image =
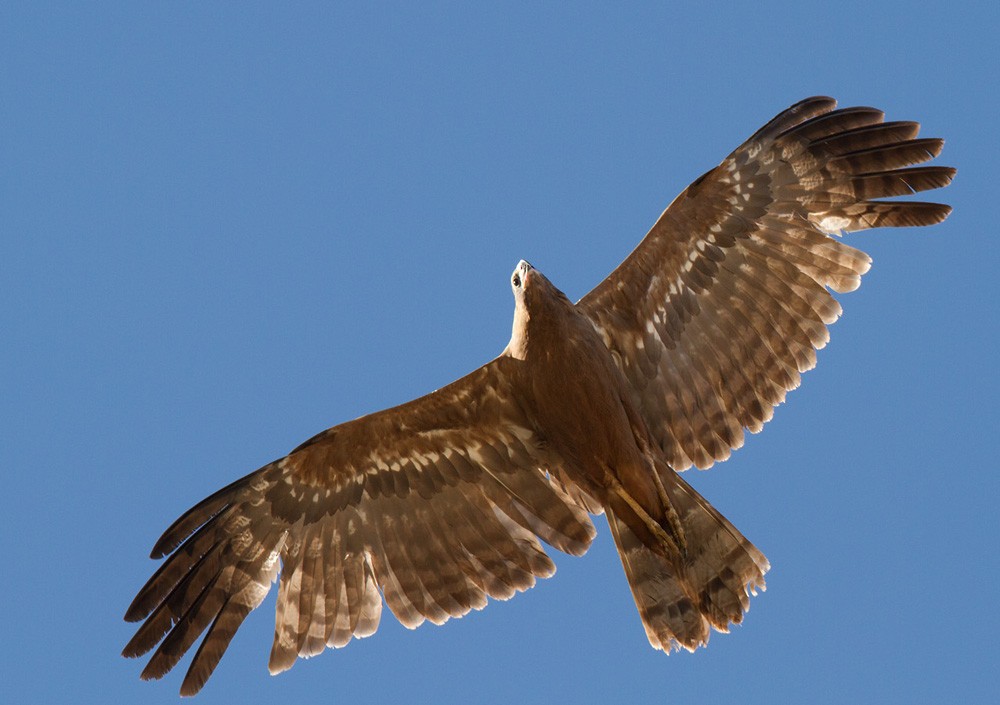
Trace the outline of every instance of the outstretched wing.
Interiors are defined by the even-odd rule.
[[[194,694],[205,684],[244,618],[261,603],[280,570],[275,636],[269,664],[272,673],[288,669],[295,660],[373,633],[378,625],[383,597],[401,623],[413,629],[427,619],[438,624],[484,606],[488,597],[506,599],[555,571],[536,536],[572,555],[585,553],[595,533],[587,512],[545,473],[562,474],[529,425],[510,391],[518,362],[502,356],[447,387],[412,402],[329,429],[287,455],[212,495],[180,517],[160,538],[151,555],[155,558],[171,555],[138,594],[126,614],[127,621],[146,620],[122,653],[137,657],[160,645],[141,675],[145,679],[163,677],[207,629],[183,683],[181,694]]]
[[[773,119],[720,164],[690,185],[667,209],[631,255],[577,305],[592,319],[631,385],[635,400],[674,469],[707,468],[743,444],[744,428],[757,433],[789,391],[799,385],[801,373],[815,366],[815,352],[828,341],[827,327],[842,310],[827,288],[843,293],[855,289],[871,263],[867,255],[834,239],[831,234],[883,226],[918,226],[941,222],[952,209],[937,203],[871,200],[943,187],[951,181],[955,169],[937,166],[905,168],[935,158],[944,144],[941,139],[916,139],[920,125],[914,122],[884,122],[881,110],[863,107],[835,110],[835,100],[817,96],[796,104]]]

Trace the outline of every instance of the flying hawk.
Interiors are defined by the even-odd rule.
[[[596,534],[589,515],[606,513],[647,637],[656,650],[695,649],[742,618],[769,565],[763,554],[677,474],[693,465],[705,469],[743,445],[745,431],[758,432],[815,360],[842,308],[828,291],[851,292],[869,268],[870,257],[832,237],[842,231],[939,223],[952,209],[937,203],[874,200],[947,186],[956,170],[940,166],[911,167],[939,155],[943,140],[919,138],[916,122],[883,122],[883,112],[869,107],[838,109],[833,99],[813,96],[780,113],[716,167],[696,180],[669,206],[628,259],[575,305],[538,270],[521,260],[511,277],[515,306],[511,341],[496,359],[428,396],[327,429],[283,457],[216,492],[182,515],[153,546],[152,558],[167,558],[127,608],[126,621],[144,621],[122,653],[132,658],[157,648],[141,676],[153,680],[169,672],[207,629],[180,689],[183,696],[199,692],[246,616],[261,603],[280,573],[270,672],[282,672],[296,660],[374,633],[384,602],[405,627],[440,623],[524,590],[556,570],[538,539],[562,551],[581,556]]]

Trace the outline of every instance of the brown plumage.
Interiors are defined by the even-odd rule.
[[[577,556],[587,551],[595,533],[589,514],[606,512],[649,641],[657,649],[696,648],[743,617],[754,589],[763,586],[768,562],[725,518],[676,474],[692,465],[705,469],[743,444],[744,431],[757,432],[815,359],[841,309],[829,292],[854,290],[869,265],[869,258],[830,235],[873,227],[926,225],[943,221],[951,208],[934,203],[872,200],[947,186],[955,172],[947,167],[909,167],[937,156],[942,140],[917,138],[916,122],[883,122],[882,112],[871,108],[836,109],[833,99],[810,97],[780,114],[674,200],[633,253],[611,275],[575,305],[528,263],[520,262],[511,279],[516,303],[511,341],[500,356],[467,376],[421,399],[334,427],[197,504],[165,531],[151,554],[167,560],[138,593],[125,618],[143,623],[122,653],[133,658],[156,649],[141,677],[160,678],[205,634],[180,689],[193,695],[205,684],[244,618],[261,603],[280,572],[271,673],[288,669],[297,659],[375,632],[383,601],[406,627],[446,620],[485,606],[488,597],[507,599],[555,570],[540,541]]]

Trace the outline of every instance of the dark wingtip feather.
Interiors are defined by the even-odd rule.
[[[828,135],[812,142],[811,148],[828,155],[838,156],[863,149],[867,149],[916,138],[919,133],[920,125],[913,121],[893,121],[861,126]]]
[[[790,127],[778,135],[776,139],[791,134],[811,142],[825,138],[835,134],[841,134],[845,131],[870,127],[882,123],[884,116],[884,112],[876,108],[860,106],[835,110],[819,114],[801,123]]]
[[[137,595],[127,609],[123,618],[125,622],[134,623],[139,621],[145,618],[141,611],[141,608],[137,605],[138,595]]]
[[[223,510],[228,503],[228,497],[221,497],[221,493],[217,493],[197,504],[182,515],[163,533],[154,546],[150,554],[150,558],[156,560],[162,559],[171,553],[187,538],[196,530],[218,513]]]
[[[165,573],[171,568],[171,561],[161,565],[140,589],[125,612],[124,621],[129,622],[138,622],[149,616],[158,603],[161,596],[152,594],[154,587]]]
[[[154,648],[169,631],[173,625],[173,621],[166,611],[160,611],[141,626],[122,650],[122,656],[128,658],[136,658],[144,655]]]
[[[921,138],[847,153],[831,160],[831,164],[851,174],[862,174],[895,169],[925,162],[937,157],[943,148],[943,140],[939,138]]]
[[[205,588],[184,615],[178,619],[174,627],[162,642],[140,675],[142,680],[153,680],[161,678],[175,666],[214,619],[222,608],[224,600],[220,590],[216,590],[216,579],[213,579]]]
[[[773,118],[753,135],[749,141],[764,139],[772,139],[778,135],[812,118],[834,110],[837,104],[836,100],[827,96],[814,96],[799,101]]]
[[[124,621],[135,622],[144,619],[173,593],[191,580],[210,555],[214,554],[222,545],[217,534],[215,522],[223,514],[216,514],[213,519],[201,527],[184,542],[158,569],[138,592],[126,612]]]
[[[150,554],[151,559],[161,559],[172,552],[189,536],[202,525],[223,510],[232,500],[234,495],[248,483],[250,479],[270,466],[266,466],[233,482],[204,499],[192,507],[173,522],[157,541]]]
[[[907,202],[894,204],[898,206],[890,216],[889,222],[879,224],[895,227],[922,226],[936,224],[945,220],[953,210],[950,205],[927,202]]]
[[[185,697],[194,696],[203,688],[220,662],[236,632],[253,608],[235,601],[231,597],[223,606],[214,620],[193,658],[180,688],[180,696]]]
[[[944,187],[950,184],[956,172],[953,167],[929,166],[870,173],[852,178],[855,196],[860,200],[867,200],[897,196],[903,196]]]

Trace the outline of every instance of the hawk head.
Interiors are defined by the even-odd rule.
[[[523,295],[530,274],[537,271],[525,260],[520,260],[513,272],[511,276],[511,285],[516,300],[520,299]]]
[[[507,350],[512,356],[523,360],[526,353],[529,325],[545,321],[556,323],[565,317],[567,309],[573,310],[573,303],[538,270],[525,260],[521,260],[511,274],[511,285],[515,300],[515,310],[512,331],[512,338]]]
[[[511,276],[511,283],[517,309],[526,309],[527,313],[539,314],[542,308],[551,300],[565,298],[559,290],[538,270],[525,260],[521,260],[515,268]]]
[[[526,260],[520,260],[511,275],[511,285],[515,300],[515,309],[512,327],[512,334],[511,339],[507,347],[506,352],[516,359],[524,360],[527,352],[527,329],[529,316],[527,298],[527,290],[536,288],[535,283],[539,278],[544,279]]]
[[[525,260],[521,260],[515,268],[511,276],[511,284],[517,308],[526,307],[528,313],[539,314],[545,309],[556,307],[560,308],[573,305],[561,290],[556,287],[538,270]]]

